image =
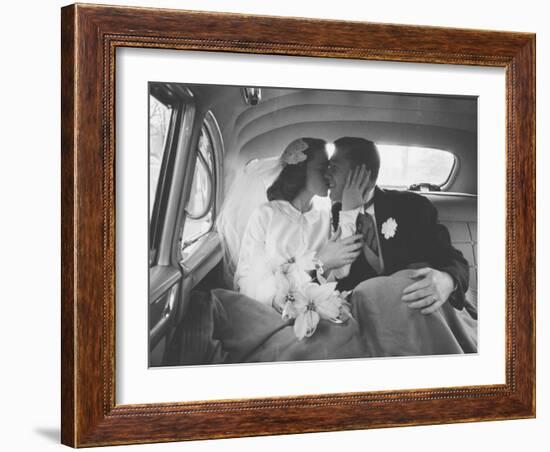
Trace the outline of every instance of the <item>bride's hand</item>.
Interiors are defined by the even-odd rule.
[[[325,270],[329,270],[352,264],[355,260],[363,247],[362,234],[357,234],[344,239],[340,239],[340,228],[337,233],[319,250],[316,257],[323,263],[323,267]]]
[[[368,197],[370,192],[374,186],[374,181],[372,177],[372,171],[367,169],[365,164],[358,166],[353,170],[349,172],[345,184],[342,195],[342,210],[352,210],[363,205],[368,201]]]

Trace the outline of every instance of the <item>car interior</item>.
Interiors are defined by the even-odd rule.
[[[149,154],[150,162],[149,231],[149,366],[178,365],[178,339],[189,302],[196,295],[215,287],[230,287],[223,277],[222,247],[214,224],[225,194],[239,169],[253,159],[279,155],[288,143],[298,137],[319,137],[330,143],[343,136],[361,137],[374,141],[380,149],[382,164],[378,184],[383,188],[415,191],[428,198],[437,208],[440,222],[448,228],[453,245],[461,251],[470,264],[470,282],[466,308],[473,318],[477,316],[477,103],[476,97],[438,95],[207,85],[150,82],[149,87]]]

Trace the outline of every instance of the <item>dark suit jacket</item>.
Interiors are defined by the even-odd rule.
[[[419,263],[427,264],[433,268],[446,272],[451,275],[457,287],[450,297],[449,302],[457,309],[463,309],[465,293],[468,289],[469,279],[468,263],[463,256],[461,252],[452,246],[449,233],[446,227],[438,222],[436,208],[429,200],[421,195],[407,191],[387,190],[375,187],[374,204],[377,227],[384,264],[384,275],[389,275],[397,271],[414,266]],[[338,290],[351,290],[362,281],[373,277],[378,276],[366,260],[362,252],[351,266],[349,275],[338,282]],[[381,231],[382,226],[388,218],[392,218],[397,222],[396,234],[391,238],[386,239]],[[333,227],[337,228],[341,205],[334,205],[333,210]]]

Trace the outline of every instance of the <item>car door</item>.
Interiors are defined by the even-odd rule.
[[[170,342],[174,329],[181,291],[182,275],[178,260],[173,258],[172,244],[177,216],[176,212],[181,198],[181,184],[178,167],[182,165],[182,160],[192,138],[193,125],[196,115],[196,111],[192,97],[188,93],[166,84],[150,83],[149,88],[149,299],[148,314],[149,336],[149,366],[159,365],[163,362],[166,346]]]
[[[190,290],[203,280],[222,259],[222,251],[218,234],[215,230],[215,221],[220,206],[221,198],[223,151],[223,144],[218,126],[213,113],[209,111],[204,115],[200,129],[198,140],[189,153],[188,168],[185,187],[185,206],[182,211],[178,224],[178,253],[179,261],[183,274],[185,289]],[[184,291],[183,295],[185,304],[189,299],[188,292]]]
[[[181,321],[192,295],[192,291],[212,270],[221,260],[222,254],[220,242],[214,227],[220,200],[223,156],[223,143],[217,123],[212,113],[203,111],[200,101],[196,94],[176,85],[158,84],[155,89],[162,93],[173,90],[177,108],[173,120],[172,142],[173,156],[165,156],[166,163],[160,173],[164,191],[157,195],[158,208],[153,210],[153,215],[158,214],[156,221],[151,221],[150,239],[156,259],[150,267],[149,324],[149,364],[153,366],[164,365],[167,360],[167,354],[175,351],[167,349],[169,344],[175,345],[177,354],[177,340],[173,341],[177,326]],[[151,184],[155,174],[151,170]]]
[[[222,283],[221,278],[222,248],[218,234],[214,227],[221,200],[223,144],[217,124],[212,113],[208,111],[200,124],[198,137],[189,150],[184,180],[182,201],[175,239],[175,256],[178,260],[182,275],[178,300],[178,308],[175,317],[175,330],[164,356],[164,365],[176,365],[180,362],[181,342],[180,337],[184,336],[183,320],[189,305],[197,291],[205,291],[212,287],[220,287]]]

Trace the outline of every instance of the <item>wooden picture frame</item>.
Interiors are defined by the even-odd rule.
[[[528,418],[535,417],[535,38],[533,34],[289,18],[75,4],[62,8],[62,368],[62,443],[75,447],[204,439],[492,420]],[[199,402],[180,402],[139,405],[116,405],[115,400],[115,119],[114,90],[117,47],[138,47],[375,60],[502,67],[506,74],[506,383],[497,385],[333,394]]]

